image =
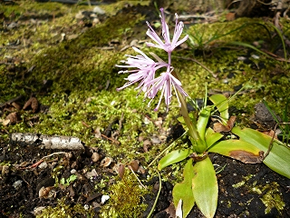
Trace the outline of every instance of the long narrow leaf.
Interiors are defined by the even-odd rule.
[[[217,95],[213,95],[208,98],[214,103],[214,104],[218,109],[218,110],[220,113],[221,118],[226,121],[229,119],[229,114],[228,110],[229,106],[228,100],[224,95],[220,94],[215,94]],[[226,124],[225,122],[224,124]]]
[[[192,190],[194,198],[198,207],[205,217],[209,218],[213,217],[216,211],[217,206],[218,194],[218,187],[217,180],[214,168],[210,159],[207,156],[207,158],[201,161],[196,163],[193,168],[195,173],[195,175],[193,179],[192,180]]]
[[[252,49],[259,53],[260,53],[266,56],[267,57],[271,57],[266,53],[264,52],[252,45],[247,43],[241,42],[234,41],[227,43],[230,44],[240,46],[247,47]]]
[[[172,194],[173,196],[173,201],[176,208],[180,200],[182,200],[182,205],[183,217],[185,217],[189,214],[195,203],[192,190],[192,181],[194,174],[193,166],[192,163],[192,159],[189,159],[185,165],[183,174],[184,178],[183,182],[179,183],[174,186]]]
[[[227,140],[221,141],[213,145],[208,151],[211,152],[218,153],[222,155],[227,156],[240,161],[244,163],[254,164],[256,163],[260,163],[262,160],[261,154],[259,149],[253,145],[245,141],[234,139],[229,139],[231,140]]]
[[[209,127],[210,128],[207,128],[205,137],[207,146],[208,148],[210,147],[224,136],[220,133],[216,132],[215,133],[213,129]]]
[[[206,107],[202,109],[199,115],[199,117],[197,123],[197,130],[203,143],[205,143],[205,134],[207,125],[210,117],[211,111],[211,107]]]
[[[189,156],[190,152],[190,149],[183,149],[179,150],[175,150],[169,153],[160,160],[158,166],[158,170],[161,170],[166,167],[170,165],[181,161],[185,159]]]
[[[282,175],[290,179],[290,148],[282,145],[275,140],[273,140],[273,144],[269,154],[268,155],[264,160],[263,163],[267,165],[269,168]],[[245,141],[253,145],[259,149],[266,153],[271,143],[272,139],[273,138],[269,136],[252,129],[249,128],[241,129],[235,126],[232,130],[233,133],[239,136],[241,140]]]

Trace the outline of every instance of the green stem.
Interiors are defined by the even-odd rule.
[[[206,145],[204,141],[205,140],[202,140],[199,133],[197,129],[197,124],[196,119],[191,119],[189,116],[186,103],[184,97],[177,91],[178,96],[181,104],[180,112],[183,117],[187,127],[188,127],[188,133],[190,137],[190,141],[191,141],[195,151],[198,153],[203,153],[206,149]]]

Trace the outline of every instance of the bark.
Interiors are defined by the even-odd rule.
[[[10,137],[11,143],[18,143],[28,145],[37,145],[45,149],[74,150],[84,149],[84,147],[80,139],[76,137],[62,136],[53,136],[41,135],[29,133],[12,133]]]

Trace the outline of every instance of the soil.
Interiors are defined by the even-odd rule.
[[[101,159],[96,162],[92,162],[92,151],[89,147],[82,151],[64,151],[60,155],[58,150],[52,150],[42,149],[34,145],[27,145],[14,143],[5,144],[1,143],[1,162],[7,162],[11,163],[8,168],[2,166],[2,176],[0,182],[0,193],[1,217],[34,217],[33,212],[36,208],[47,207],[47,206],[56,207],[59,199],[65,197],[65,203],[72,207],[77,204],[91,206],[95,213],[94,217],[98,217],[98,213],[102,204],[101,202],[102,192],[96,192],[94,186],[107,176],[113,178],[117,177],[112,166],[104,167],[100,165]],[[211,154],[210,158],[217,168],[224,167],[222,171],[217,175],[218,179],[219,189],[218,208],[215,217],[290,217],[290,180],[273,172],[263,164],[249,165],[227,158],[217,154]],[[170,182],[163,182],[161,194],[158,200],[154,213],[154,217],[169,217],[168,209],[172,203],[172,198],[171,193],[173,186]],[[149,206],[142,216],[146,218],[153,204],[158,190],[158,178],[154,178],[149,182],[144,181],[148,187],[152,190],[152,194],[147,195],[142,201]],[[67,186],[56,184],[55,169],[61,166],[58,177],[69,178],[72,174],[77,175],[78,179],[72,182]],[[203,217],[195,206],[193,210],[188,217]],[[95,169],[95,175],[90,178],[86,176],[86,169]],[[266,206],[262,201],[264,199],[269,202],[268,215],[265,215]],[[284,209],[279,211],[275,208],[281,206],[283,200],[284,204]],[[74,212],[75,217],[86,217],[85,215]],[[40,190],[47,187],[48,192],[42,193]],[[53,153],[56,154],[45,159],[42,158]],[[145,175],[139,174],[140,178],[146,178],[146,172]],[[41,166],[41,163],[47,163]],[[102,152],[98,152],[103,156]],[[41,162],[38,160],[46,160]]]
[[[48,207],[55,208],[66,205],[71,217],[102,217],[101,209],[107,205],[110,200],[104,201],[105,192],[110,194],[112,186],[120,181],[123,174],[122,168],[115,159],[110,159],[105,149],[101,147],[91,147],[83,143],[83,149],[48,149],[41,146],[39,140],[32,142],[16,142],[8,139],[13,131],[8,128],[23,122],[28,126],[38,125],[42,122],[40,114],[47,115],[50,105],[41,105],[32,94],[22,110],[30,110],[29,118],[23,118],[26,114],[14,113],[11,108],[13,103],[19,100],[24,104],[22,97],[8,101],[4,104],[0,104],[2,118],[9,113],[10,126],[1,129],[0,154],[0,217],[14,218],[19,217],[34,217],[40,214],[40,211]],[[272,171],[263,164],[245,164],[217,154],[210,154],[211,159],[217,171],[221,170],[217,175],[219,187],[218,207],[215,217],[290,217],[290,180]],[[147,180],[151,175],[146,168],[148,162],[140,158],[137,162],[137,169],[133,170],[140,180],[149,190],[147,194],[140,198],[139,204],[149,205],[144,211],[142,217],[147,217],[157,196],[159,181],[158,177],[154,177]],[[162,183],[161,193],[153,214],[154,217],[173,217],[174,211],[172,204],[172,193],[174,175],[172,178],[166,178]],[[263,126],[269,131],[275,124],[263,106],[258,105],[252,122],[254,129]],[[5,68],[12,76],[16,75],[19,80],[24,79],[34,68],[27,69],[17,65],[17,59],[10,60],[14,64],[5,63]],[[115,121],[106,124],[107,128],[102,133],[101,138],[110,141],[113,147],[117,143],[112,135],[117,132],[116,124],[120,120],[112,119]],[[139,11],[149,19],[156,19],[156,15],[150,15],[148,7],[124,8],[125,13],[131,10],[135,13]],[[184,130],[179,126],[170,126],[174,131],[167,134],[165,141],[169,142],[181,135]],[[40,90],[42,96],[48,94],[54,80],[43,80]],[[94,25],[93,21],[88,18],[80,23],[83,32]],[[203,217],[196,205],[188,217]],[[160,121],[166,119],[166,115],[159,114]],[[73,109],[67,117],[71,116],[78,111]],[[147,148],[137,150],[141,153],[146,153]],[[53,19],[59,15],[52,15],[45,18]],[[91,135],[101,133],[94,130],[90,132]],[[9,18],[9,22],[13,23],[13,13]],[[88,120],[96,120],[97,118],[91,116]],[[123,166],[128,172],[128,165],[133,166],[129,164]],[[168,172],[173,169],[169,167],[165,170]],[[100,16],[100,21],[107,18]],[[140,129],[140,134],[135,138],[142,137]],[[18,46],[17,41],[12,46]],[[118,156],[126,156],[125,153]],[[102,1],[108,3],[112,1]]]

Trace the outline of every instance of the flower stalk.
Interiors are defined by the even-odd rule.
[[[147,55],[137,48],[133,47],[134,51],[139,54],[135,56],[127,55],[128,59],[122,62],[126,65],[116,65],[117,67],[126,68],[130,70],[119,71],[119,73],[129,73],[129,75],[126,79],[128,82],[123,86],[117,89],[119,91],[137,82],[140,84],[135,88],[140,90],[139,93],[144,92],[144,98],[149,98],[148,107],[159,92],[160,94],[159,100],[154,110],[157,111],[160,107],[163,97],[168,111],[174,91],[179,104],[181,114],[188,128],[188,133],[193,146],[193,150],[197,153],[202,153],[205,151],[206,147],[205,141],[201,139],[200,134],[198,133],[196,120],[189,117],[185,99],[183,99],[189,95],[182,89],[182,84],[174,71],[174,68],[171,63],[171,55],[175,48],[180,45],[188,39],[188,35],[186,35],[181,39],[179,39],[183,31],[184,25],[182,21],[178,21],[178,17],[176,13],[174,34],[171,40],[168,25],[165,20],[164,10],[162,7],[161,10],[162,40],[158,35],[148,21],[147,23],[148,29],[146,33],[154,42],[147,42],[147,46],[162,49],[168,54],[168,58],[167,63],[155,54],[151,54],[155,60],[151,59]],[[156,71],[162,71],[159,73]]]

